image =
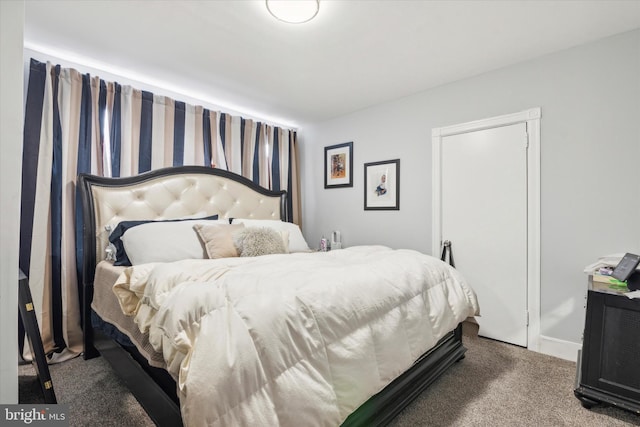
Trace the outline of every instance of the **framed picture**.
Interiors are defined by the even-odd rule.
[[[324,168],[325,172],[324,183],[324,188],[353,187],[353,141],[341,144],[325,147],[325,151]]]
[[[365,181],[364,198],[364,210],[399,210],[399,199],[400,163],[400,159],[367,163],[364,164],[364,177]]]

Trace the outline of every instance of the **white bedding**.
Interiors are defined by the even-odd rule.
[[[146,264],[127,268],[113,288],[125,313],[133,316],[141,331],[149,333],[150,342],[164,354],[168,369],[177,381],[183,419],[186,426],[258,426],[339,425],[353,411],[412,365],[416,359],[465,318],[479,313],[475,295],[456,271],[438,259],[410,250],[394,250],[380,246],[361,246],[338,251],[210,260],[188,260],[165,264]]]

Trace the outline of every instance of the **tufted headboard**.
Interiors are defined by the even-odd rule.
[[[275,192],[266,189],[241,176],[224,170],[200,166],[182,166],[156,170],[135,176],[123,178],[108,178],[82,174],[78,177],[78,189],[81,193],[83,209],[83,275],[82,282],[86,285],[92,283],[96,265],[103,257],[104,251],[108,244],[109,229],[115,227],[120,221],[150,219],[158,220],[191,217],[202,217],[218,214],[220,219],[229,218],[277,219],[288,220],[285,191]]]

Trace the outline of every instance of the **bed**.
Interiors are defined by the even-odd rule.
[[[78,184],[83,210],[83,245],[81,302],[85,360],[101,355],[107,359],[157,425],[290,425],[306,418],[308,424],[358,426],[385,425],[446,370],[464,357],[461,322],[479,312],[474,293],[454,269],[434,258],[413,251],[393,250],[382,246],[358,247],[323,253],[300,249],[295,225],[291,224],[285,191],[271,192],[236,174],[208,167],[184,166],[157,170],[129,178],[106,178],[80,174]],[[249,253],[251,237],[274,225],[286,250],[255,256],[213,256],[208,245],[220,240],[201,238],[203,257],[154,260],[152,254],[181,249],[181,244],[152,244],[158,233],[148,235],[151,240],[130,240],[131,256],[137,259],[132,266],[113,266],[113,256],[122,249],[110,246],[109,238],[123,223],[154,222],[134,229],[157,230],[155,221],[164,227],[216,231],[225,230],[245,237],[242,255]],[[133,235],[132,227],[123,236]]]

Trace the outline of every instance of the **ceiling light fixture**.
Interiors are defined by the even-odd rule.
[[[307,22],[314,18],[318,13],[319,9],[319,0],[265,0],[266,6],[269,13],[277,19],[284,22],[294,24],[298,24]]]

